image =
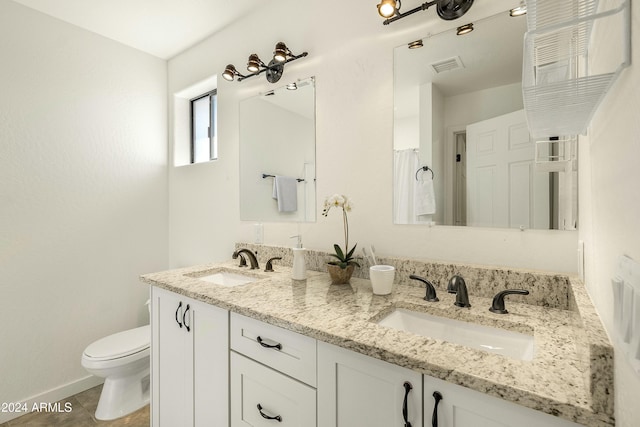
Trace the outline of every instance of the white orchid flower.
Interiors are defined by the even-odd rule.
[[[343,216],[344,232],[345,246],[343,251],[337,244],[334,247],[337,253],[331,255],[340,261],[334,261],[330,263],[338,265],[343,269],[352,264],[359,266],[359,265],[354,259],[353,255],[356,245],[350,249],[349,246],[349,231],[347,213],[351,211],[353,207],[353,203],[350,198],[344,195],[336,194],[326,198],[324,202],[323,216],[328,216],[329,210],[333,207],[341,207],[343,210]]]
[[[350,212],[354,206],[353,202],[352,200],[345,197],[344,201],[343,208],[346,212]]]
[[[344,205],[345,201],[345,197],[341,195],[337,194],[335,194],[330,197],[329,197],[325,203],[331,206],[332,207],[340,207]]]

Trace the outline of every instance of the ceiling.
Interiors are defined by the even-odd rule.
[[[190,47],[259,7],[266,6],[271,0],[86,0],[12,0],[18,3],[41,12],[163,59],[168,59]]]
[[[431,82],[438,87],[443,96],[448,97],[518,82],[522,80],[523,39],[526,28],[526,17],[513,18],[505,11],[490,17],[474,22],[475,30],[466,35],[457,36],[455,29],[427,37],[423,39],[424,47],[419,49],[410,49],[405,45],[396,48],[394,54],[394,94],[396,101],[396,117],[405,117],[414,113],[418,100],[416,88],[424,84]],[[437,73],[433,69],[432,64],[456,58],[463,64],[463,68]]]

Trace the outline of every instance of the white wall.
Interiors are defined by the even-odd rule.
[[[445,98],[445,116],[444,121],[446,127],[455,126],[464,126],[481,121],[519,110],[523,108],[522,87],[520,83],[512,84],[451,96]]]
[[[51,391],[47,396],[55,398],[72,390],[88,373],[79,365],[82,352],[89,343],[106,335],[149,322],[144,303],[149,292],[138,280],[138,275],[168,267],[166,76],[166,62],[6,0],[0,1],[0,236],[0,402],[18,402]],[[69,389],[58,389],[71,382]]]
[[[582,138],[579,143],[579,238],[585,242],[585,280],[592,299],[609,334],[613,338],[613,312],[611,280],[616,273],[617,258],[625,254],[640,263],[640,194],[637,184],[640,180],[640,168],[638,162],[640,154],[640,42],[640,8],[633,7],[632,15],[632,65],[623,72],[607,95],[591,123],[587,138]],[[623,356],[623,351],[618,348],[615,352],[615,386],[616,426],[636,426],[640,417],[640,407],[637,400],[640,395],[640,376],[634,373]],[[602,37],[595,37],[595,49],[592,56],[594,69],[610,69],[609,52],[611,48]],[[619,34],[620,27],[603,29],[599,34]]]
[[[437,86],[430,82],[417,87],[419,94],[419,103],[417,110],[420,117],[419,122],[420,148],[419,152],[420,166],[428,165],[433,172],[434,187],[436,210],[435,214],[418,216],[418,221],[433,221],[438,224],[444,224],[444,171],[443,167],[444,133],[444,122],[443,118],[444,106],[444,99],[441,92]]]
[[[373,6],[367,2],[343,2],[337,15],[322,2],[310,2],[302,7],[294,0],[283,0],[240,21],[169,61],[169,93],[177,92],[215,73],[221,73],[228,62],[243,68],[249,54],[270,55],[276,42],[282,40],[296,53],[306,49],[310,55],[286,66],[282,82],[316,75],[318,212],[324,196],[336,193],[348,194],[357,204],[350,216],[351,241],[374,245],[382,254],[560,271],[577,271],[576,233],[566,232],[499,230],[445,227],[394,226],[392,218],[393,48],[431,33],[438,32],[457,24],[437,19],[434,11],[422,12],[388,26],[383,25]],[[252,223],[238,221],[238,101],[273,87],[261,75],[241,82],[222,81],[218,84],[220,160],[214,163],[171,169],[171,265],[176,266],[229,258],[236,240],[254,240]],[[338,218],[319,217],[317,223],[300,225],[306,247],[329,248],[340,239],[342,225]],[[265,243],[290,245],[289,236],[297,233],[297,224],[265,224]],[[478,0],[466,17],[471,20],[517,5],[518,1]]]
[[[417,115],[415,116],[399,118],[395,120],[394,133],[394,148],[399,151],[401,150],[419,148],[419,119]]]
[[[432,89],[432,108],[433,112],[432,117],[432,157],[432,166],[437,173],[434,172],[434,187],[436,203],[436,213],[432,218],[438,224],[444,224],[445,198],[444,183],[445,179],[445,128],[446,124],[444,120],[445,99],[438,88],[435,85]]]

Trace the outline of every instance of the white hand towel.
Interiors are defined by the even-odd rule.
[[[416,182],[414,189],[414,207],[416,216],[423,215],[430,215],[435,214],[436,210],[435,194],[434,190],[433,179],[430,177],[424,177],[424,179]]]
[[[292,177],[282,176],[275,176],[273,186],[273,192],[272,197],[277,200],[279,212],[293,212],[297,211],[297,179]]]

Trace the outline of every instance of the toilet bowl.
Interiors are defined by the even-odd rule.
[[[137,410],[149,403],[150,349],[150,325],[140,327],[117,333],[98,340],[89,345],[83,353],[81,361],[82,365],[87,371],[96,376],[105,378],[105,380],[95,415],[97,420],[110,420],[124,416]]]

